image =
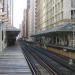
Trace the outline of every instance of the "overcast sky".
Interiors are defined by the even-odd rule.
[[[26,0],[14,0],[14,4],[13,13],[14,14],[13,17],[14,21],[13,19],[14,23],[13,23],[15,27],[19,28],[20,23],[21,24],[23,17],[23,11],[26,7],[27,3],[26,4]]]

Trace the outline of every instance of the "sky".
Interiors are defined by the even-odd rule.
[[[26,9],[27,4],[26,0],[14,0],[13,11],[13,23],[16,28],[19,28],[19,26],[22,22],[23,18],[23,13],[24,9]]]

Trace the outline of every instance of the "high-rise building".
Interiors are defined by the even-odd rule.
[[[28,39],[28,22],[29,18],[28,15],[30,7],[30,0],[27,0],[27,4],[26,15],[26,36]]]
[[[9,18],[8,16],[9,20],[9,24],[13,26],[13,0],[8,0],[8,6],[7,4],[8,8],[8,12]]]
[[[21,25],[23,26],[20,26],[21,33],[20,37],[23,38],[27,39],[29,36],[29,32],[28,34],[29,28],[29,16],[30,4],[30,0],[27,0],[27,9],[24,9],[23,18],[22,24]]]
[[[16,37],[18,33],[17,29],[13,27],[13,0],[0,0],[0,50],[2,51],[9,43],[7,42],[11,42],[11,38],[14,42],[15,39],[16,41]],[[11,37],[11,36],[12,36],[13,37]]]
[[[24,10],[23,21],[23,35],[26,39],[27,35],[27,30],[26,19],[27,16],[26,9]]]
[[[3,0],[3,9],[5,13],[6,11],[8,21],[8,25],[13,25],[13,0]]]
[[[27,0],[27,9],[31,8],[30,7],[30,0]]]
[[[26,38],[27,36],[27,30],[26,19],[27,15],[26,14],[26,9],[24,9],[23,16],[23,20],[21,25],[20,26],[20,38]]]
[[[35,34],[35,0],[30,0],[30,6],[28,14],[28,36],[29,40],[33,41],[31,40],[34,40],[30,37]]]
[[[56,26],[61,25],[65,23],[75,23],[75,19],[74,21],[75,17],[75,0],[36,0],[36,32],[38,32],[38,33],[45,30],[49,29]]]
[[[35,26],[36,37],[38,35],[39,35],[40,39],[38,38],[36,38],[40,40],[38,41],[45,41],[43,42],[47,44],[47,42],[51,44],[65,45],[70,46],[75,46],[75,42],[74,41],[75,39],[73,37],[75,36],[74,34],[74,30],[73,32],[74,28],[73,25],[75,25],[75,0],[36,0],[36,6],[35,11],[36,9],[35,14],[36,14],[35,17],[35,23],[36,21]],[[56,36],[55,34],[56,32]],[[62,38],[61,36],[62,34]]]
[[[23,29],[25,29],[24,34],[24,36],[25,34],[27,38],[29,38],[27,39],[31,41],[32,40],[31,35],[35,33],[35,26],[34,28],[35,24],[35,7],[34,3],[35,5],[35,0],[27,0],[27,6],[26,13],[25,18],[26,16],[25,20],[23,20],[25,24],[24,25],[25,28]]]
[[[31,14],[31,35],[34,35],[35,33],[35,1],[37,0],[31,0],[30,8]]]
[[[32,28],[31,24],[32,26],[31,22],[32,23],[31,11],[29,8],[28,17],[28,40],[31,41],[32,40],[31,37],[31,29],[32,31],[31,27]]]

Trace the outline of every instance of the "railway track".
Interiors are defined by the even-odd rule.
[[[41,48],[37,48],[32,46],[33,48],[37,50],[41,53],[54,60],[62,65],[67,68],[74,72],[75,72],[75,65],[74,64],[70,65],[69,66],[68,59],[61,57],[61,56],[48,51]]]
[[[37,70],[37,72],[35,71],[35,69],[33,68],[34,71],[35,71],[35,73],[37,73],[37,74],[33,74],[33,75],[47,75],[48,72],[48,75],[75,75],[75,73],[73,69],[69,68],[68,67],[65,67],[64,63],[62,64],[56,60],[58,60],[58,58],[55,58],[55,56],[53,56],[52,54],[50,55],[48,54],[48,55],[46,55],[47,54],[46,51],[44,51],[42,52],[41,49],[34,47],[28,44],[26,42],[22,42],[21,46],[22,45],[22,48],[24,52],[23,53],[25,53],[25,55],[27,58],[29,62],[32,62],[32,60],[29,59],[33,59],[33,60],[36,60],[33,62],[34,64],[31,64],[31,65],[35,65],[36,68]],[[38,68],[38,66],[35,64],[35,61],[36,61],[37,64],[42,67],[42,70],[44,69],[46,71],[46,74],[44,73],[44,74],[42,74],[42,71],[40,71],[40,68]],[[32,69],[33,66],[31,68]],[[28,54],[27,53],[28,52]],[[27,56],[27,55],[29,55]],[[55,59],[57,59],[55,60]],[[39,72],[37,73],[37,72]],[[29,57],[30,56],[30,57]],[[32,57],[32,58],[31,57]],[[54,59],[55,58],[55,59]],[[39,73],[39,74],[38,74]]]
[[[23,50],[23,52],[28,63],[33,75],[58,75],[53,73],[55,72],[53,72],[50,70],[49,72],[48,67],[42,60],[40,60],[38,59],[36,55],[34,58],[34,55],[31,55],[33,54],[28,51],[28,48],[24,47],[26,48],[22,48]],[[42,64],[43,65],[45,66],[43,68]],[[41,63],[42,65],[40,65]],[[25,49],[26,49],[26,50],[25,51]],[[36,60],[35,61],[35,59],[36,59]],[[38,63],[38,61],[39,61],[39,62]],[[41,62],[40,63],[40,61],[41,61]]]
[[[28,50],[30,49],[26,47],[22,47],[24,55],[28,63],[33,75],[58,75],[50,68],[40,59],[35,55]]]

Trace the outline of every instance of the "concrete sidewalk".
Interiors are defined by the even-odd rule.
[[[0,75],[32,75],[32,74],[26,61],[22,52],[21,48],[18,46],[12,46],[14,47],[10,47],[6,48],[3,52],[0,52]]]

